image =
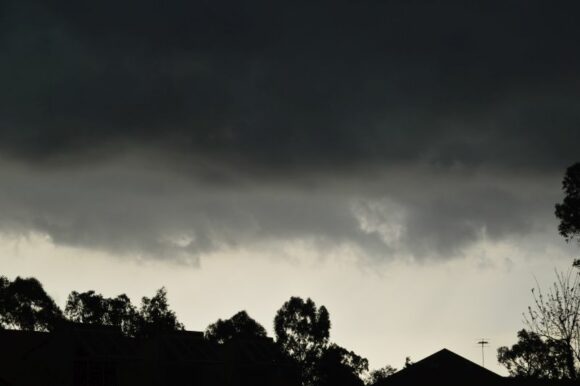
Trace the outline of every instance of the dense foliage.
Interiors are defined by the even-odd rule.
[[[210,341],[221,344],[234,339],[242,339],[263,338],[267,336],[265,328],[253,319],[244,311],[240,311],[229,319],[224,320],[220,319],[214,323],[208,326],[205,332],[205,338]]]
[[[69,295],[63,313],[50,296],[46,293],[38,280],[34,278],[22,278],[18,277],[12,282],[4,276],[0,276],[0,328],[9,329],[18,329],[32,331],[52,331],[63,321],[104,326],[111,326],[118,327],[126,336],[141,336],[156,332],[162,332],[182,330],[184,326],[178,321],[174,312],[169,308],[166,290],[161,287],[152,298],[143,297],[140,308],[133,306],[129,297],[123,294],[110,299],[92,291],[82,292],[72,291]]]
[[[536,333],[522,329],[517,334],[518,342],[510,347],[503,346],[498,349],[498,362],[506,367],[511,376],[518,377],[541,379],[562,379],[567,377],[565,350],[561,342],[551,339],[545,339]]]
[[[566,171],[564,178],[562,182],[562,186],[565,196],[562,203],[556,204],[556,209],[555,213],[560,222],[558,227],[559,233],[569,241],[575,238],[580,239],[580,163],[575,164],[570,166]]]
[[[39,281],[33,278],[23,278],[17,277],[14,281],[10,282],[6,277],[0,276],[0,327],[5,328],[15,328],[25,330],[50,331],[54,329],[58,322],[63,318],[62,313],[52,298],[47,294]]]

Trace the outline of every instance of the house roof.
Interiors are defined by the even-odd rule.
[[[432,384],[438,384],[442,383],[451,384],[490,385],[488,386],[503,384],[505,378],[465,358],[446,349],[443,349],[435,353],[394,374],[378,384],[381,386],[386,386]]]

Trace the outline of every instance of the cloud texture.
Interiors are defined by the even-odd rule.
[[[580,10],[576,2],[555,6],[539,1],[488,3],[397,1],[172,1],[77,2],[20,0],[1,3],[0,54],[0,154],[2,158],[1,226],[7,233],[36,231],[48,234],[56,243],[108,250],[117,253],[157,256],[197,256],[221,248],[237,248],[262,242],[307,240],[325,251],[348,246],[372,256],[452,257],[483,237],[497,240],[537,231],[550,223],[561,172],[576,159],[580,134],[579,51],[574,49],[580,28],[574,17]]]

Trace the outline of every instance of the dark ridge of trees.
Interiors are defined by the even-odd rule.
[[[89,291],[81,293],[74,291],[69,294],[64,313],[68,320],[79,323],[101,325],[106,325],[118,327],[126,336],[135,336],[137,333],[137,319],[139,315],[136,309],[131,303],[130,300],[124,293],[114,298],[107,298],[93,291]]]
[[[78,323],[117,327],[127,336],[144,336],[154,333],[175,331],[184,329],[183,325],[179,322],[174,312],[169,307],[165,288],[159,289],[152,298],[143,297],[138,310],[124,293],[114,298],[107,298],[93,291],[81,292],[74,291],[69,294],[63,313],[50,296],[46,293],[38,280],[34,278],[22,278],[18,277],[12,282],[4,276],[0,276],[0,328],[7,329],[17,329],[31,331],[53,331],[61,322],[66,320]]]
[[[69,295],[65,309],[65,315],[68,320],[80,323],[118,327],[126,336],[144,336],[154,333],[175,331],[184,329],[183,325],[178,321],[174,312],[169,307],[165,288],[160,288],[152,298],[143,297],[139,309],[133,306],[129,298],[124,293],[114,298],[107,298],[92,291],[80,293],[74,291]]]
[[[79,292],[73,291],[69,294],[63,313],[54,301],[44,290],[40,282],[34,278],[17,278],[12,282],[4,276],[0,276],[0,328],[36,331],[52,331],[63,321],[102,326],[115,326],[127,336],[141,337],[162,332],[183,330],[184,326],[178,320],[175,312],[170,309],[165,288],[160,288],[153,297],[143,297],[138,309],[125,294],[109,298],[93,291]],[[373,384],[393,374],[396,370],[389,366],[368,373],[368,361],[354,352],[330,342],[330,331],[331,325],[328,310],[323,306],[318,307],[310,298],[291,297],[277,312],[274,319],[275,342],[281,355],[293,361],[298,368],[303,386],[360,386]],[[227,320],[220,319],[207,327],[204,335],[207,340],[220,344],[235,339],[267,338],[266,329],[249,316],[246,311],[240,311]]]
[[[51,297],[47,294],[39,281],[34,278],[23,278],[17,277],[11,282],[5,276],[0,276],[0,328],[42,331],[52,331],[58,323],[63,317],[62,312]]]
[[[263,338],[267,336],[265,328],[249,316],[246,311],[240,311],[228,319],[224,320],[220,319],[206,328],[204,335],[207,340],[221,344],[233,339],[242,339]]]
[[[135,307],[124,293],[110,299],[94,291],[79,292],[73,291],[69,294],[63,313],[35,278],[16,278],[13,282],[0,275],[0,328],[36,331],[52,331],[63,321],[94,325],[118,327],[127,337],[142,337],[157,333],[183,330],[184,326],[178,320],[174,311],[170,310],[165,288],[160,288],[152,298],[143,297],[139,308]],[[293,361],[298,368],[303,386],[364,386],[364,377],[370,385],[393,374],[396,370],[389,366],[374,371],[368,376],[368,361],[354,352],[330,342],[330,316],[324,305],[319,307],[309,298],[291,297],[277,312],[274,320],[275,342],[281,355]],[[227,320],[220,319],[207,327],[204,335],[207,340],[220,344],[235,339],[251,339],[268,337],[265,328],[253,319],[244,311],[240,311]]]

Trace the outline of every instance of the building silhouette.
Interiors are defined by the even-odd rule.
[[[502,385],[505,380],[503,377],[470,361],[465,358],[446,349],[443,349],[399,371],[378,384],[377,386],[393,386],[414,385],[431,384],[454,385],[474,385],[472,386]]]
[[[133,386],[189,385],[260,386],[272,385],[289,386],[298,386],[297,371],[290,361],[284,358],[270,338],[235,340],[222,344],[211,343],[204,339],[202,332],[181,331],[155,334],[142,338],[125,337],[117,328],[69,323],[53,332],[38,332],[7,330],[0,331],[0,386]]]
[[[0,386],[171,386],[175,385],[208,386],[299,386],[298,370],[291,360],[285,357],[270,338],[234,339],[222,344],[212,343],[205,339],[202,332],[184,331],[150,333],[147,337],[133,338],[123,335],[119,329],[113,327],[78,324],[67,322],[53,332],[36,332],[16,330],[0,330]],[[569,381],[522,379],[503,377],[446,349],[443,349],[378,382],[374,386],[455,385],[486,386],[527,386],[570,385],[577,384]]]

